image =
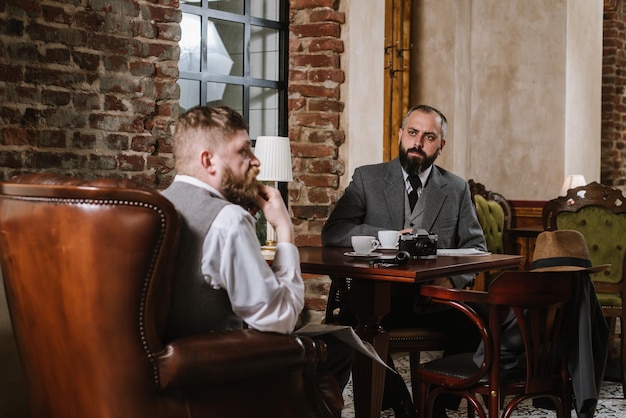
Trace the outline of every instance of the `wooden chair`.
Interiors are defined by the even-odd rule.
[[[598,299],[611,328],[611,335],[618,339],[620,350],[620,375],[625,399],[626,397],[626,338],[624,338],[624,330],[626,319],[623,302],[626,291],[626,198],[620,190],[594,182],[569,190],[566,195],[548,201],[544,206],[542,214],[543,225],[545,230],[568,229],[577,230],[584,235],[593,265],[612,264],[609,269],[591,276],[595,286]],[[621,332],[616,334],[616,321],[619,317]]]
[[[512,215],[512,211],[508,200],[501,194],[487,190],[484,185],[475,181],[471,178],[468,182],[479,221],[483,230],[488,251],[495,254],[503,254],[510,253],[511,247],[509,241],[508,232],[511,227]],[[473,288],[477,290],[485,290],[491,281],[500,271],[493,271],[479,274],[476,278],[474,287]]]
[[[569,303],[572,299],[575,276],[571,272],[547,273],[538,273],[519,271],[505,271],[493,281],[487,292],[444,288],[435,286],[422,286],[422,295],[431,297],[434,302],[448,305],[461,311],[470,318],[480,331],[485,349],[484,358],[479,366],[474,360],[474,353],[451,355],[422,364],[418,369],[419,393],[418,411],[421,418],[430,416],[436,397],[443,393],[455,394],[467,400],[469,416],[474,416],[474,411],[481,417],[499,417],[505,397],[511,400],[505,405],[503,417],[508,417],[520,402],[531,398],[547,397],[554,402],[558,417],[569,417],[572,398],[565,353],[568,344],[565,340]],[[515,315],[523,341],[522,356],[525,367],[502,370],[501,365],[502,321],[511,311]],[[469,303],[479,303],[489,306],[489,319],[488,324],[470,307]],[[487,408],[486,412],[478,398],[483,398]]]
[[[56,175],[26,175],[0,185],[0,258],[9,310],[29,394],[33,417],[61,418],[150,417],[158,418],[223,417],[340,417],[341,394],[336,382],[321,386],[322,377],[316,374],[316,364],[324,359],[325,346],[309,338],[246,330],[237,330],[170,339],[165,336],[170,285],[176,253],[179,222],[175,207],[158,192],[137,188],[127,181],[110,179],[83,181]]]
[[[420,362],[421,351],[438,351],[444,349],[446,337],[443,332],[424,328],[397,328],[389,330],[389,353],[396,353],[409,352],[410,375],[413,400],[417,399],[418,382],[416,373]],[[351,278],[333,277],[331,283],[324,321],[329,324],[338,324],[356,326],[355,320],[350,311],[349,303]]]

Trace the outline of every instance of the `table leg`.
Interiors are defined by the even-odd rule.
[[[357,334],[365,341],[370,342],[383,360],[387,359],[389,343],[389,334],[380,326],[381,319],[390,312],[391,283],[365,280],[352,279],[352,290],[351,304],[353,312],[358,319]],[[385,377],[385,368],[371,359],[357,352],[355,355],[352,374],[355,415],[358,418],[369,418],[380,417]]]

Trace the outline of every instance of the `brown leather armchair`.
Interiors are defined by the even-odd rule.
[[[56,175],[25,175],[0,185],[0,259],[14,333],[28,387],[33,416],[54,418],[141,417],[324,417],[339,416],[342,401],[338,386],[329,377],[316,375],[316,366],[325,356],[325,346],[309,338],[245,330],[212,333],[168,341],[164,337],[170,283],[177,246],[178,218],[173,205],[156,191],[136,188],[129,181],[109,179],[84,181]]]

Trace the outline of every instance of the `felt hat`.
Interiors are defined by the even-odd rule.
[[[554,230],[540,233],[537,238],[531,266],[531,271],[539,272],[546,271],[586,271],[590,273],[595,273],[605,270],[612,265],[606,264],[596,266],[592,266],[586,242],[583,235],[579,232],[574,230]]]

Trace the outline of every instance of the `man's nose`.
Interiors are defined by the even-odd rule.
[[[413,147],[416,148],[420,149],[423,148],[424,140],[424,135],[420,134],[417,134],[413,139]]]

